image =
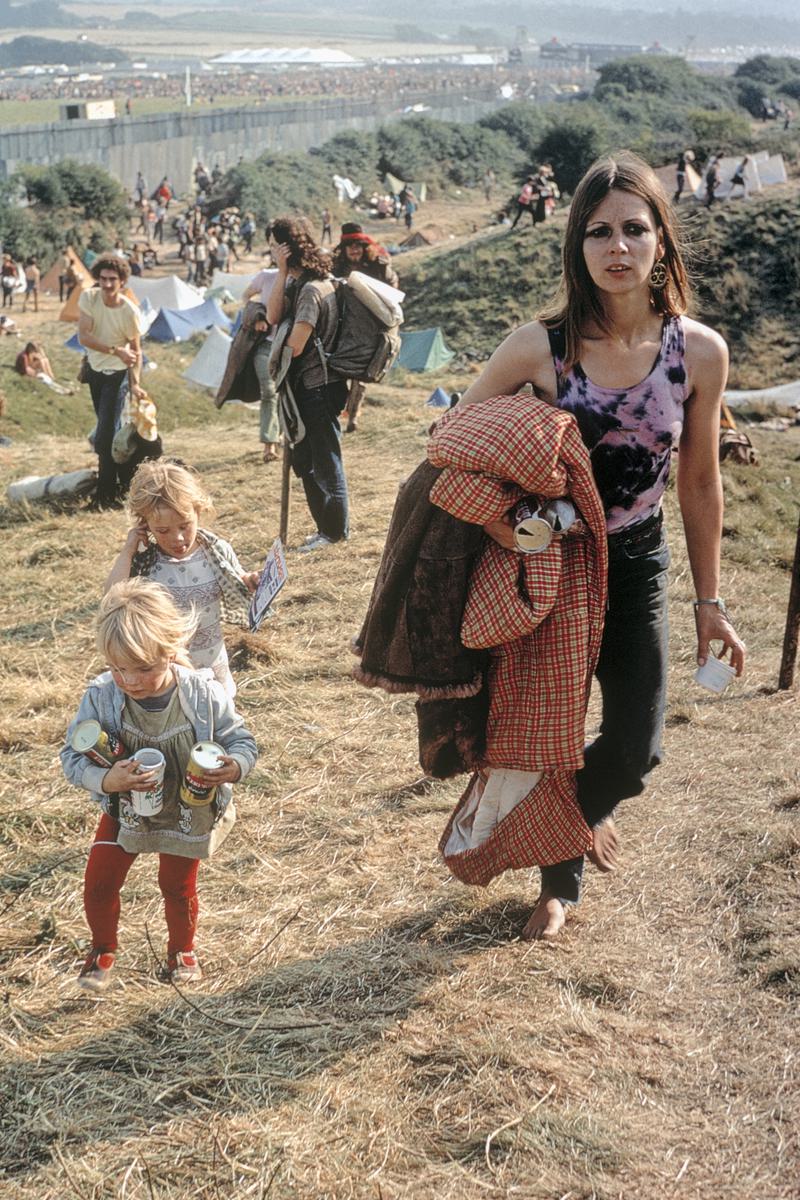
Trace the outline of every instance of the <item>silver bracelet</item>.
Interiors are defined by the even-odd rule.
[[[722,615],[728,617],[727,608],[725,602],[720,597],[706,598],[697,599],[692,603],[696,614],[700,606],[713,606],[717,608]]]

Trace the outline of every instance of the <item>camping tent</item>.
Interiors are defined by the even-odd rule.
[[[232,338],[214,325],[210,330],[201,348],[198,353],[183,373],[184,378],[203,387],[217,391],[223,379]]]
[[[655,173],[661,182],[668,196],[672,196],[677,188],[676,165],[672,163],[655,169]],[[687,161],[685,175],[685,181],[683,195],[689,197],[696,193],[701,184],[701,177],[693,166]]]
[[[64,256],[62,253],[51,267],[40,280],[40,293],[54,293],[59,291],[59,277],[62,272],[62,261]],[[66,254],[68,255],[74,271],[79,281],[83,282],[85,286],[93,286],[94,280],[89,271],[72,248],[67,248]]]
[[[447,348],[440,328],[435,327],[421,331],[401,331],[401,348],[397,361],[397,365],[410,371],[421,372],[438,369],[450,362],[454,356],[454,352]]]
[[[427,225],[411,232],[400,244],[402,249],[407,250],[432,245],[440,241],[444,238],[444,234],[440,227],[433,225]]]
[[[254,278],[253,274],[244,274],[225,272],[215,268],[212,275],[210,290],[224,289],[231,293],[232,297],[237,301],[241,300],[245,291]]]
[[[159,308],[180,311],[196,307],[203,299],[202,293],[190,286],[177,276],[172,275],[166,277],[146,279],[142,277],[131,277],[128,285],[140,302],[147,298],[154,308]]]
[[[189,309],[177,310],[162,308],[150,327],[147,336],[154,340],[162,342],[172,342],[186,340],[201,330],[216,326],[228,331],[231,326],[231,322],[215,299],[210,299]]]
[[[764,389],[748,390],[731,390],[725,392],[724,399],[730,407],[736,407],[760,403],[773,404],[800,409],[800,380]]]
[[[427,186],[425,182],[420,182],[404,181],[387,171],[382,182],[387,191],[395,195],[399,195],[405,186],[411,188],[419,202],[425,202],[427,195]]]

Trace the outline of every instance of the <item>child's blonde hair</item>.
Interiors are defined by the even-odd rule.
[[[192,471],[174,462],[164,459],[141,463],[133,478],[128,499],[128,507],[132,520],[136,522],[146,522],[158,507],[168,507],[183,516],[213,512],[212,501]]]
[[[113,665],[123,662],[148,667],[165,657],[177,661],[186,666],[192,666],[186,648],[197,627],[195,612],[184,613],[177,608],[169,592],[158,584],[141,577],[134,577],[113,585],[102,599],[96,620],[96,642],[99,652]]]

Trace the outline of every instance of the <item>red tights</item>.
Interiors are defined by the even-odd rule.
[[[101,818],[89,856],[84,879],[84,908],[92,936],[93,949],[103,952],[116,951],[120,911],[120,892],[131,866],[138,855],[126,852],[116,841],[120,824],[105,813]],[[193,950],[198,914],[198,903],[196,887],[199,860],[162,853],[159,857],[158,883],[163,897],[168,934],[168,954]]]

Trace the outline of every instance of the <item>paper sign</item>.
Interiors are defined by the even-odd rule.
[[[277,538],[268,552],[260,579],[252,598],[249,613],[249,628],[254,632],[258,630],[272,602],[286,581],[287,575],[286,561],[281,541]]]

